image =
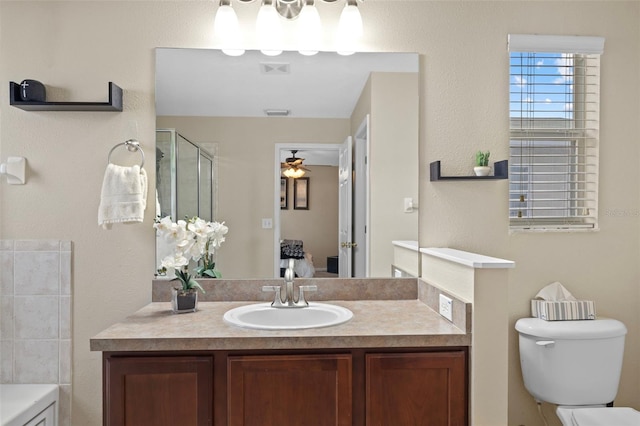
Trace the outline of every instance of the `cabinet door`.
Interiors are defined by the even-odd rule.
[[[213,358],[205,356],[177,356],[173,357],[105,357],[104,424],[108,426],[132,425],[139,426],[203,426],[212,424],[213,374]]]
[[[269,426],[308,425],[319,426],[352,425],[352,366],[351,355],[287,355],[257,356],[232,356],[228,358],[228,426]]]
[[[417,426],[466,425],[467,417],[466,353],[462,351],[449,352],[390,354],[366,354],[366,426],[385,426],[398,425]]]

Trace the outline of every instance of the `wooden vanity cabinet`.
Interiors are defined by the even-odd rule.
[[[438,425],[463,425],[467,424],[466,359],[465,353],[461,351],[453,352],[372,354],[366,354],[366,426],[401,425],[423,426]]]
[[[228,394],[228,426],[280,426],[284,425],[345,426],[352,426],[352,403],[351,354],[325,354],[315,355],[304,355],[229,356],[228,361]]]
[[[103,358],[103,404],[103,424],[112,426],[137,425],[169,426],[184,425],[203,426],[212,425],[213,375],[213,356],[153,356],[147,353],[143,356],[121,356],[105,354]]]
[[[338,350],[205,351],[191,354],[176,352],[158,354],[148,353],[104,353],[104,425],[156,426],[169,425],[192,426],[210,425],[221,426],[307,426],[460,426],[468,424],[467,348],[359,349]]]

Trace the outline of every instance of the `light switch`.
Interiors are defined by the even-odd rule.
[[[262,218],[262,228],[265,229],[271,229],[273,226],[272,218]]]
[[[413,212],[413,199],[411,198],[404,198],[404,211],[405,213],[409,213]]]

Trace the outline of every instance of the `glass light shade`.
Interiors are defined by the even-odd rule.
[[[304,5],[298,17],[298,28],[300,44],[299,53],[309,56],[317,54],[321,45],[322,35],[322,26],[319,14],[317,8],[312,5]]]
[[[273,5],[264,4],[260,7],[256,21],[256,34],[259,42],[262,47],[260,49],[263,54],[270,56],[276,56],[282,53],[282,48],[283,32],[278,13]]]
[[[338,40],[338,53],[342,55],[349,55],[354,53],[357,40],[363,35],[363,27],[362,18],[356,4],[347,4],[341,14],[338,26],[337,34]]]
[[[297,168],[288,168],[290,169],[286,169],[283,173],[283,175],[289,178],[299,178],[303,176],[304,176],[305,172],[304,170]]]
[[[223,47],[222,52],[230,56],[239,56],[244,54],[245,50],[239,47],[242,43],[242,36],[239,27],[238,19],[236,13],[230,5],[221,5],[217,10],[214,21],[214,34],[220,41]]]

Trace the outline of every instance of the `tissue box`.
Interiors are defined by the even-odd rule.
[[[596,317],[594,301],[557,301],[531,300],[531,304],[532,316],[548,321],[567,320],[594,320]]]

